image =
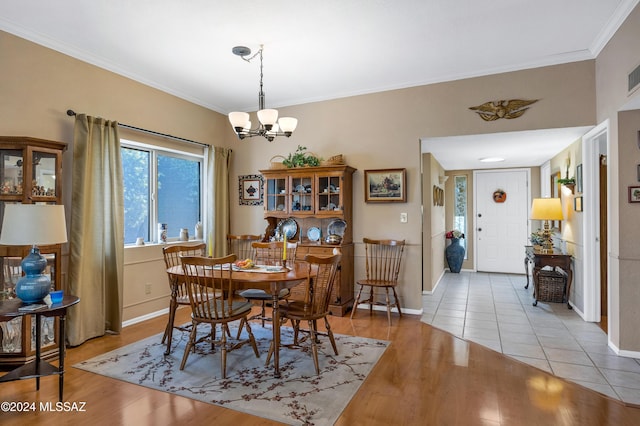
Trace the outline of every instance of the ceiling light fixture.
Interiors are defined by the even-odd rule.
[[[229,120],[235,132],[241,140],[247,137],[264,136],[270,143],[276,136],[283,136],[290,137],[297,125],[297,119],[290,117],[281,117],[278,121],[278,111],[275,109],[265,109],[265,95],[263,91],[263,45],[261,45],[259,51],[251,57],[247,58],[251,53],[251,49],[244,46],[237,46],[232,49],[232,53],[240,57],[248,63],[258,55],[260,59],[260,89],[258,95],[258,104],[259,108],[257,113],[259,124],[257,128],[252,129],[249,113],[244,112],[232,112],[228,114]]]
[[[485,158],[480,158],[479,161],[488,163],[491,162],[500,162],[505,161],[505,159],[500,157],[487,157]]]

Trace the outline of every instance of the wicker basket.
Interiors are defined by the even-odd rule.
[[[564,299],[566,282],[566,275],[559,273],[561,272],[541,270],[538,275],[538,284],[536,298],[537,301],[556,303],[563,303]]]
[[[344,159],[342,154],[338,154],[333,156],[326,160],[323,160],[321,164],[325,166],[338,165],[344,165]]]
[[[280,155],[274,155],[270,160],[270,169],[284,169],[288,168],[281,162],[286,159],[284,156]]]

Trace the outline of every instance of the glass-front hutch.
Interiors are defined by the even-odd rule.
[[[37,203],[62,204],[62,155],[66,147],[65,143],[26,137],[0,137],[0,233],[6,204],[17,203],[30,204]],[[22,364],[33,358],[35,353],[35,321],[33,316],[24,316],[0,323],[0,364]],[[0,300],[15,298],[15,286],[22,273],[20,262],[29,252],[31,246],[10,246],[0,245]],[[41,253],[47,260],[47,267],[43,273],[50,277],[52,289],[62,289],[61,270],[61,245],[39,246]],[[57,352],[57,327],[54,318],[43,318],[41,330],[43,357],[55,356]]]
[[[332,255],[334,248],[339,248],[342,254],[342,259],[333,287],[329,309],[333,315],[342,316],[353,307],[354,299],[353,255],[354,249],[352,238],[352,177],[355,169],[346,165],[306,167],[284,169],[260,170],[265,180],[264,203],[264,217],[267,223],[264,240],[276,238],[283,223],[294,225],[295,231],[290,239],[298,243],[296,258],[300,261],[307,254],[326,256]],[[341,240],[338,244],[331,244],[325,241],[326,236],[332,233],[333,228],[339,229]],[[297,289],[292,289],[292,299],[298,297]]]

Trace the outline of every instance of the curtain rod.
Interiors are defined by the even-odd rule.
[[[118,122],[118,125],[125,128],[140,132],[154,135],[168,138],[180,141],[199,145],[207,147],[210,147],[210,145],[180,137],[175,136],[158,132],[137,127],[121,123]],[[76,116],[76,112],[70,109],[65,112],[69,116]]]

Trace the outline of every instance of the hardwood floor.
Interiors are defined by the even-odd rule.
[[[573,383],[565,381],[477,344],[465,341],[421,322],[419,316],[393,316],[393,326],[388,327],[386,312],[376,312],[370,317],[367,311],[360,310],[351,322],[348,317],[330,317],[332,327],[336,333],[391,340],[391,345],[337,421],[336,425],[634,425],[640,424],[640,409],[630,407]],[[2,426],[52,424],[131,425],[205,424],[262,425],[278,424],[269,420],[93,374],[71,367],[75,363],[163,331],[166,317],[161,317],[125,328],[121,335],[110,335],[95,339],[67,351],[64,400],[70,403],[86,403],[84,412],[0,412]],[[57,401],[57,376],[41,378],[40,391],[35,391],[35,379],[0,384],[0,401],[42,402]],[[177,319],[183,322],[188,322],[188,309],[179,309]]]

